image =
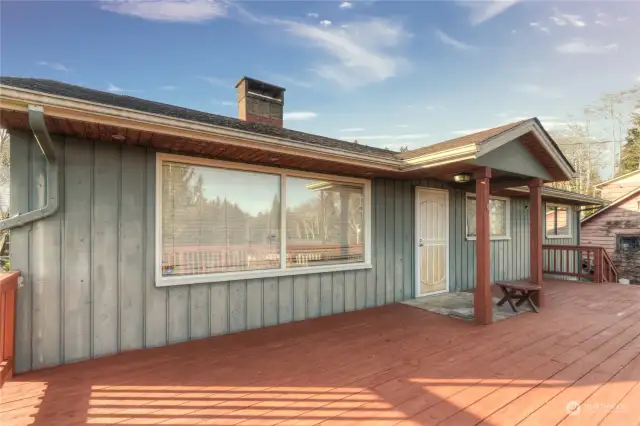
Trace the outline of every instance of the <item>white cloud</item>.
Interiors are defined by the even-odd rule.
[[[618,50],[618,45],[615,43],[605,45],[588,43],[583,40],[578,38],[556,46],[556,51],[560,53],[569,54],[602,54],[612,52]]]
[[[61,63],[55,62],[40,61],[36,63],[39,65],[44,66],[45,66],[53,69],[57,71],[67,72],[71,70],[70,69]]]
[[[339,7],[342,9],[349,9],[353,8],[353,4],[351,2],[347,1],[342,1]]]
[[[546,98],[557,99],[564,97],[560,92],[554,89],[548,88],[533,84],[521,84],[513,87],[513,91],[517,93],[528,95],[532,95]]]
[[[319,14],[314,12],[310,12],[309,14],[308,12],[306,16],[310,18],[317,19],[319,16]]]
[[[548,18],[559,26],[564,26],[569,25],[575,27],[585,27],[586,23],[585,22],[580,15],[577,15],[561,13],[558,9],[554,9],[554,14]]]
[[[619,17],[618,16],[617,21],[622,22],[626,21],[630,18],[626,16],[623,17]]]
[[[112,93],[117,94],[125,92],[125,90],[111,83],[109,83],[107,90],[108,92]]]
[[[212,85],[220,87],[228,88],[232,87],[232,84],[226,80],[215,77],[205,76],[199,76],[198,78],[203,80],[211,84]]]
[[[457,40],[436,28],[435,33],[438,39],[443,43],[454,47],[459,50],[470,50],[474,48],[474,47],[461,41]]]
[[[165,86],[161,86],[160,89],[166,91],[172,91],[177,90],[177,86],[171,85],[163,85]]]
[[[321,26],[328,27],[332,25],[332,21],[328,20],[323,20],[319,22]]]
[[[298,112],[285,112],[284,115],[284,119],[286,120],[299,121],[312,119],[317,117],[317,113],[313,112],[302,111]]]
[[[407,124],[399,124],[395,126],[398,128],[407,128],[411,127]]]
[[[361,140],[404,140],[421,139],[430,137],[430,134],[411,134],[391,135],[387,135],[384,134],[380,135],[376,135],[354,136],[342,137],[339,139],[346,140],[350,140],[354,139]]]
[[[395,54],[392,50],[400,45],[408,35],[401,24],[381,18],[371,18],[367,20],[351,22],[346,28],[338,27],[320,27],[292,21],[274,21],[274,23],[283,26],[298,41],[304,41],[311,42],[310,46],[324,52],[326,56],[316,64],[313,70],[321,77],[338,83],[347,87],[355,87],[386,80],[397,75],[401,67],[407,63],[405,59]]]
[[[225,16],[227,11],[228,2],[221,0],[102,0],[102,9],[120,14],[134,16],[139,18],[158,21],[181,22],[202,22]]]
[[[537,29],[543,32],[548,33],[549,33],[549,29],[547,27],[543,26],[538,22],[531,22],[530,21],[529,26]]]
[[[608,25],[605,21],[601,20],[596,20],[595,19],[594,24],[602,26],[608,26]]]
[[[487,1],[463,1],[459,2],[460,5],[468,8],[470,12],[469,20],[472,25],[478,25],[488,21],[504,13],[521,0],[489,0]]]
[[[356,132],[363,131],[366,129],[362,128],[347,128],[339,130],[339,132]]]
[[[462,130],[458,130],[450,132],[454,135],[459,136],[464,136],[488,130],[491,128],[477,128],[479,129]]]

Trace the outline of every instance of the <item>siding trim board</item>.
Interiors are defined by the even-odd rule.
[[[311,272],[297,276],[257,277],[235,281],[211,282],[168,288],[155,287],[156,201],[156,150],[68,138],[54,137],[56,149],[60,154],[62,193],[60,210],[51,217],[12,231],[11,264],[23,272],[24,286],[17,292],[16,373],[118,353],[126,350],[162,346],[172,342],[185,341],[371,307],[413,298],[415,291],[415,186],[447,190],[449,194],[449,271],[450,291],[470,290],[475,286],[475,242],[465,240],[464,191],[433,180],[398,181],[379,178],[371,180],[371,268],[362,270]],[[44,202],[44,159],[31,135],[25,132],[10,130],[12,159],[11,204],[13,212],[36,208]],[[528,220],[525,199],[511,198],[511,240],[492,242],[492,276],[496,279],[515,279],[528,277]],[[554,245],[577,243],[575,236],[571,241],[553,240]]]

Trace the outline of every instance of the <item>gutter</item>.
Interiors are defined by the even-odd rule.
[[[59,168],[52,139],[47,130],[44,118],[43,107],[39,106],[29,105],[28,109],[29,125],[45,157],[46,163],[46,182],[45,193],[47,198],[45,206],[39,209],[20,214],[19,211],[16,216],[0,221],[0,230],[8,230],[14,228],[21,227],[33,222],[46,218],[56,213],[59,207]]]
[[[221,126],[196,122],[180,118],[171,117],[114,106],[108,106],[92,102],[56,95],[46,94],[26,89],[21,89],[0,84],[0,107],[17,111],[24,111],[26,105],[33,104],[44,105],[48,116],[73,120],[88,121],[119,127],[129,127],[137,130],[158,132],[179,137],[186,137],[206,141],[223,142],[238,146],[254,145],[254,148],[276,152],[292,153],[309,157],[323,159],[331,158],[335,161],[351,164],[356,164],[391,171],[398,171],[402,161],[395,158],[386,158],[349,151],[333,147],[321,147],[307,142],[295,141],[280,137],[258,134],[242,130]]]

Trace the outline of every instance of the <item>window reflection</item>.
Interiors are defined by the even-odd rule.
[[[162,276],[187,275],[275,268],[280,267],[280,176],[267,174],[198,166],[168,162],[162,162]]]
[[[292,267],[358,262],[363,262],[364,224],[364,189],[362,185],[288,177],[286,181],[286,221],[287,225],[286,240],[286,256],[287,266]]]

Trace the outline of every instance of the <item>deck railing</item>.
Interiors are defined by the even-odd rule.
[[[163,271],[165,275],[174,275],[223,272],[278,268],[280,264],[280,247],[278,243],[273,245],[249,245],[219,246],[191,246],[175,247],[170,251],[166,251],[163,255],[164,262]],[[310,266],[315,263],[354,262],[363,260],[363,244],[287,244],[286,253],[286,263],[290,266]]]
[[[15,327],[16,311],[15,312],[16,302],[16,291],[18,286],[19,272],[11,272],[7,273],[0,273],[0,388],[6,380],[10,379],[13,373],[14,361]]]
[[[618,273],[616,268],[611,259],[604,248],[592,246],[552,245],[543,245],[543,273],[558,276],[565,276],[580,279],[585,279],[600,283],[603,282],[617,282],[618,278]]]

